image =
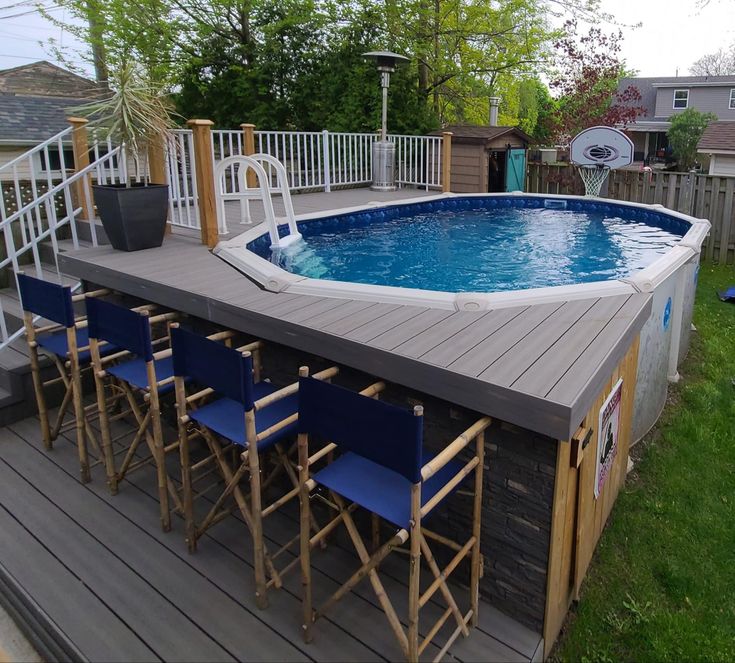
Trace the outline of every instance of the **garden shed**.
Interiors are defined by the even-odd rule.
[[[506,126],[491,126],[451,125],[442,129],[452,133],[451,173],[451,182],[450,191],[458,193],[499,193],[523,190],[525,181],[526,159],[526,151],[531,139],[526,133],[516,127]]]

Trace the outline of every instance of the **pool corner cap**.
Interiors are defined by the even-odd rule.
[[[489,302],[487,297],[483,297],[482,294],[474,293],[457,293],[454,303],[456,310],[466,312],[486,311],[489,307]]]

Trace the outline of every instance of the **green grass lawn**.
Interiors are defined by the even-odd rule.
[[[656,429],[631,451],[636,465],[620,495],[583,586],[580,604],[573,609],[553,657],[563,661],[735,661],[735,304],[720,302],[714,291],[735,284],[734,267],[701,266],[694,320],[697,329],[687,361],[680,368],[682,381],[670,390],[669,402]]]

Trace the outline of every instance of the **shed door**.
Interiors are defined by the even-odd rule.
[[[524,191],[525,187],[526,163],[526,149],[507,149],[506,185],[505,189],[507,192],[520,191]]]

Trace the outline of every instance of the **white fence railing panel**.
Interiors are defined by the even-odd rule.
[[[255,152],[270,155],[279,160],[285,167],[290,191],[322,190],[328,192],[334,187],[364,186],[372,181],[372,146],[379,136],[374,133],[359,133],[273,131],[254,131]],[[167,166],[170,189],[170,218],[173,225],[190,228],[199,228],[192,130],[176,130],[168,151]],[[396,147],[396,181],[399,186],[416,186],[427,190],[442,188],[442,137],[436,136],[388,135]],[[215,166],[225,158],[244,154],[244,133],[239,130],[213,130],[212,135],[212,153]],[[234,168],[227,171],[225,186],[228,193],[237,191],[237,176]],[[277,189],[276,173],[273,168],[263,163],[271,188]]]

